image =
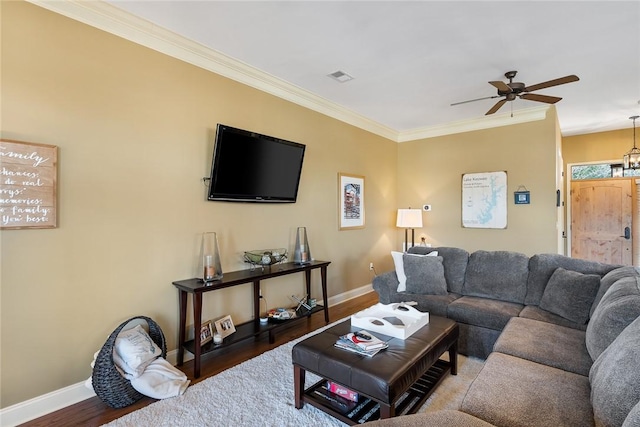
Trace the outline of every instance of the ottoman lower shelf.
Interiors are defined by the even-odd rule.
[[[304,401],[333,416],[346,424],[353,425],[375,420],[380,418],[379,402],[367,397],[358,390],[353,390],[361,394],[357,402],[352,402],[332,393],[326,389],[327,380],[323,379],[304,391]],[[440,359],[401,396],[395,404],[396,408],[396,415],[415,414],[422,405],[435,389],[451,371],[451,363]]]

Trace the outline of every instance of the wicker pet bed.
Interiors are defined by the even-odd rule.
[[[150,318],[143,316],[136,316],[120,324],[111,334],[99,352],[94,365],[92,376],[93,387],[98,397],[109,406],[113,408],[120,408],[128,406],[139,400],[144,396],[132,387],[131,383],[118,372],[113,360],[113,350],[116,338],[123,328],[132,321],[137,319],[141,319],[147,322],[149,335],[162,351],[161,357],[166,358],[166,344],[164,335],[158,324]]]

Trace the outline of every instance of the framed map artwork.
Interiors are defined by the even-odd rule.
[[[476,173],[462,174],[462,225],[466,228],[479,228],[502,229],[507,228],[507,175],[505,171],[497,171],[499,172]]]

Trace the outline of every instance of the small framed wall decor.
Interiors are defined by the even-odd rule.
[[[230,315],[226,315],[220,319],[215,322],[215,327],[218,334],[220,334],[221,338],[224,338],[232,333],[236,332],[236,330]]]
[[[518,188],[514,193],[514,203],[517,204],[530,204],[530,191],[526,189],[527,188],[521,185]]]
[[[364,176],[339,173],[338,176],[339,214],[339,230],[343,230],[360,229],[364,228],[365,220]]]
[[[200,342],[201,346],[209,342],[213,339],[213,334],[212,323],[211,321],[207,321],[202,324],[200,330]]]

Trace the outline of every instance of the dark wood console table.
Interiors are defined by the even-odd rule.
[[[224,274],[223,278],[217,281],[206,283],[199,279],[191,279],[172,282],[179,289],[179,333],[177,363],[180,367],[184,361],[184,352],[185,348],[194,355],[194,378],[198,378],[200,374],[200,367],[201,355],[238,342],[248,338],[255,337],[262,333],[268,332],[270,343],[274,342],[276,329],[309,316],[314,313],[324,311],[325,323],[329,323],[327,288],[327,266],[331,263],[326,261],[314,261],[309,264],[301,265],[292,263],[276,264],[269,267],[235,271]],[[261,324],[259,320],[260,314],[260,281],[280,276],[305,272],[306,294],[311,297],[311,271],[315,269],[320,269],[321,277],[323,305],[319,304],[311,310],[296,318],[275,324]],[[215,345],[212,341],[201,347],[199,332],[202,324],[202,297],[203,293],[240,285],[253,282],[254,320],[236,325],[236,332],[224,339],[222,344]],[[193,296],[194,330],[194,340],[186,341],[186,327],[187,299],[190,292]]]

